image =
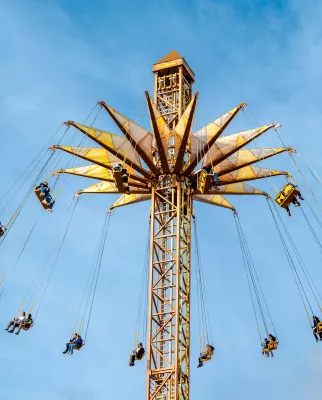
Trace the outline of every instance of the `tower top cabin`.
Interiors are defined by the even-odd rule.
[[[175,127],[182,114],[192,99],[192,86],[195,80],[195,75],[183,57],[174,50],[153,65],[154,81],[154,100],[157,107],[163,117],[171,128]]]

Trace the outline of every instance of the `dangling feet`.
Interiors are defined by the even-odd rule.
[[[136,364],[130,362],[129,365],[131,367],[132,367]]]
[[[203,367],[203,362],[201,361],[199,361],[199,363],[197,367],[198,368]]]
[[[18,331],[14,334],[19,335],[20,331]]]
[[[298,194],[300,195],[298,195],[299,199],[303,200],[305,199],[301,196],[303,195]]]

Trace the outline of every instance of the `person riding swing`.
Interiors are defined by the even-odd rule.
[[[136,350],[134,350],[130,357],[129,367],[130,365],[131,367],[135,365],[135,360],[140,360],[144,357],[145,353],[145,348],[144,350],[143,345],[141,342],[137,344],[139,345],[138,346]]]
[[[22,329],[26,331],[27,331],[33,326],[33,322],[32,315],[29,313],[26,319],[19,324],[19,325],[14,327],[13,330],[14,331],[16,327],[18,327],[18,331],[14,334],[19,335],[21,330]]]
[[[199,368],[203,366],[203,362],[208,361],[211,359],[214,353],[215,348],[211,345],[210,344],[206,344],[205,349],[205,351],[200,353],[199,362],[197,368]]]
[[[50,212],[54,211],[52,209],[55,202],[52,197],[50,193],[51,190],[49,186],[47,181],[40,183],[39,185],[35,187],[35,191],[41,190],[40,191],[39,197],[44,198],[42,201],[42,203],[44,206],[48,206],[48,211]]]

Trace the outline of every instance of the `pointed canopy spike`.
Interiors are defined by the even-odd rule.
[[[69,121],[69,125],[73,126],[80,131],[97,143],[110,152],[120,160],[122,160],[144,176],[148,178],[150,177],[150,173],[143,168],[141,163],[139,154],[135,150],[130,143],[127,138],[104,131],[91,127],[81,124]]]
[[[269,169],[266,168],[246,166],[246,167],[241,168],[229,173],[220,176],[220,181],[217,185],[219,186],[231,183],[235,183],[253,180],[267,178],[274,176],[284,175],[288,175],[287,172]]]
[[[115,164],[119,164],[122,160],[115,156],[107,150],[100,148],[77,147],[75,146],[61,146],[55,145],[49,149],[58,149],[95,164],[104,168],[112,169]],[[135,174],[133,168],[127,165],[127,170],[130,176],[134,179],[141,182],[146,183],[146,178],[142,177]]]
[[[222,134],[225,129],[234,118],[240,110],[242,110],[247,104],[242,102],[240,105],[234,108],[216,120],[212,122],[191,136],[191,152],[190,163],[186,169],[186,173],[189,174],[191,173],[218,138]]]
[[[270,124],[246,131],[223,137],[218,139],[207,152],[204,158],[203,162],[203,166],[215,166],[239,150],[270,129],[275,127],[276,124]]]
[[[61,150],[70,154],[96,164],[102,167],[105,167],[111,169],[113,165],[118,163],[121,161],[107,150],[102,148],[95,148],[75,146],[63,146],[55,145],[50,148],[56,150],[56,149]]]
[[[103,182],[103,181],[84,189],[79,191],[78,194],[112,194],[119,193],[119,192],[115,184],[116,183],[107,182]]]
[[[118,189],[117,188],[115,183],[105,182],[102,181],[85,189],[81,190],[77,193],[78,195],[83,194],[111,194],[120,193]],[[148,194],[151,193],[147,190],[132,188],[130,185],[130,194]]]
[[[110,208],[110,210],[113,210],[115,208],[137,203],[149,200],[151,199],[151,194],[133,194],[127,195],[129,194],[123,194]]]
[[[169,169],[168,162],[167,158],[168,146],[167,142],[162,139],[170,133],[170,129],[166,123],[163,117],[157,109],[148,92],[146,91],[145,93],[147,101],[151,124],[153,131],[156,145],[163,173],[170,173]]]
[[[84,167],[70,168],[66,169],[57,171],[57,173],[61,174],[62,173],[68,174],[85,177],[88,178],[96,179],[109,182],[114,182],[113,173],[108,169],[98,165],[93,164],[95,165],[83,166]]]
[[[213,194],[236,195],[261,195],[268,196],[268,194],[256,188],[245,183],[230,183],[232,184],[221,185],[223,186],[218,186],[218,190],[213,189],[211,192]]]
[[[220,195],[207,194],[207,195],[198,194],[193,196],[193,199],[197,201],[213,205],[230,209],[235,212],[236,212],[236,210],[224,196]]]
[[[152,141],[152,134],[137,124],[126,117],[116,110],[105,103],[104,101],[98,102],[107,112],[131,144],[133,148],[140,156],[154,174],[158,174],[158,169],[153,162],[153,157],[151,153]]]
[[[224,174],[232,172],[236,170],[250,165],[271,157],[277,155],[286,151],[294,151],[292,148],[289,147],[285,148],[278,148],[246,149],[240,150],[225,159],[214,167],[214,172],[218,173],[220,176]]]
[[[195,95],[181,117],[176,126],[174,132],[174,142],[175,148],[176,162],[174,168],[174,173],[180,173],[183,166],[184,161],[184,157],[186,152],[188,140],[190,136],[192,126],[197,102],[199,94],[197,91]]]

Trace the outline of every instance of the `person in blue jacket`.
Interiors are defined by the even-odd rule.
[[[55,202],[52,197],[50,193],[50,187],[48,186],[48,182],[44,181],[46,182],[41,183],[37,186],[34,188],[37,190],[41,189],[40,197],[44,197],[44,200],[41,202],[45,205],[47,205],[49,206],[48,211],[52,212],[52,209]]]
[[[79,349],[81,348],[83,344],[83,340],[79,334],[75,333],[75,335],[66,345],[66,350],[62,353],[64,354],[68,354],[72,355],[73,353],[74,348],[78,348]]]

